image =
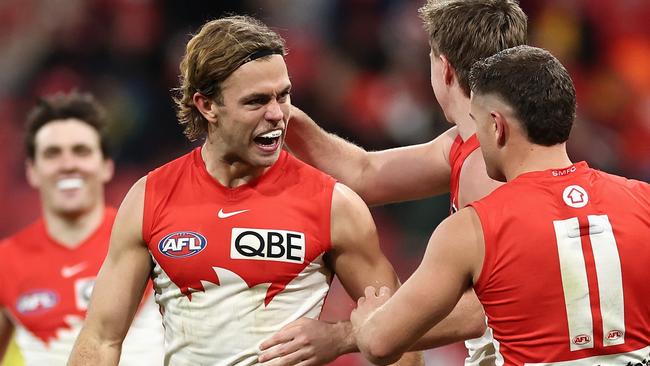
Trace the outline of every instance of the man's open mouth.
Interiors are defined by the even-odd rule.
[[[254,142],[258,145],[262,147],[270,148],[274,148],[278,143],[283,133],[283,130],[274,130],[263,134],[258,135],[254,138]]]

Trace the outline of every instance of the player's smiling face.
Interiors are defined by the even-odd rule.
[[[111,179],[113,172],[113,164],[111,160],[104,159],[100,146],[100,137],[96,130],[89,125],[76,119],[66,119],[49,122],[39,129],[35,136],[35,153],[34,160],[28,160],[27,165],[28,180],[33,187],[39,190],[44,210],[57,214],[69,216],[76,216],[89,211],[97,205],[103,203],[104,184]]]
[[[241,161],[255,167],[269,167],[279,158],[291,110],[290,93],[291,85],[284,59],[280,54],[252,61],[243,65],[227,78],[222,85],[223,105],[213,103],[216,119],[214,138],[218,141],[216,145],[225,159],[231,161]]]

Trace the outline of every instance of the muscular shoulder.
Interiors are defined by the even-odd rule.
[[[139,179],[131,188],[126,195],[120,206],[116,216],[115,223],[113,230],[113,235],[117,235],[126,234],[130,236],[134,236],[140,239],[142,235],[142,229],[144,206],[145,192],[147,181],[147,177],[146,176]]]
[[[467,271],[471,273],[474,282],[478,279],[482,266],[485,251],[483,231],[480,219],[474,208],[470,206],[462,209],[446,218],[435,230],[431,238],[428,250],[444,253],[446,258],[456,258],[459,262],[467,266]]]
[[[376,229],[372,217],[366,204],[356,193],[346,186],[340,183],[335,183],[332,199],[331,218],[331,237],[332,247],[334,250],[339,249],[349,243],[357,242],[369,236],[372,237],[376,236]]]

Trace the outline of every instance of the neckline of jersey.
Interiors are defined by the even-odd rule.
[[[70,247],[60,242],[50,235],[47,229],[45,221],[42,216],[39,220],[39,229],[48,240],[49,243],[60,250],[68,252],[73,252],[79,250],[87,245],[97,237],[104,227],[114,214],[115,210],[109,207],[104,207],[104,213],[103,218],[99,225],[85,238],[79,241],[77,245]]]
[[[556,168],[548,169],[540,171],[534,171],[523,173],[516,177],[511,182],[522,180],[526,180],[553,179],[555,180],[560,179],[565,179],[573,176],[578,173],[584,172],[590,168],[585,161],[581,161],[563,168]]]
[[[197,169],[202,179],[206,180],[210,185],[227,194],[232,195],[240,192],[244,192],[258,188],[268,182],[274,182],[281,175],[283,170],[281,168],[286,162],[288,154],[285,150],[281,151],[280,155],[276,161],[268,170],[258,177],[240,186],[231,188],[225,186],[218,180],[209,174],[201,155],[202,146],[198,146],[192,153],[192,156],[195,168]]]

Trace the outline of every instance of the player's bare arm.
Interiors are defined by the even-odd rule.
[[[416,343],[428,330],[449,314],[462,295],[478,277],[482,264],[484,250],[482,232],[479,220],[472,208],[466,208],[451,216],[440,224],[430,239],[424,258],[420,266],[403,286],[389,299],[391,289],[385,289],[378,291],[375,287],[366,289],[365,298],[359,299],[358,306],[351,315],[359,348],[372,363],[387,364],[399,358],[406,350],[423,347]]]
[[[385,286],[395,290],[399,285],[399,281],[390,263],[381,252],[375,225],[367,207],[357,194],[342,184],[336,184],[333,194],[331,216],[331,235],[332,249],[328,254],[327,261],[350,296],[355,299],[361,297],[366,286]],[[274,360],[265,364],[270,366],[279,365],[318,365],[327,363],[343,354],[358,351],[350,322],[329,323],[312,319],[302,318],[288,325],[270,339],[262,344],[263,353],[260,362]],[[401,365],[421,365],[420,354],[408,354],[400,361]]]
[[[68,365],[74,366],[83,365],[118,365],[122,344],[142,296],[151,268],[151,261],[147,248],[142,239],[142,224],[144,197],[145,178],[141,178],[131,189],[125,198],[118,212],[112,231],[109,251],[97,278],[86,320],[73,349]]]
[[[1,307],[0,309],[0,362],[3,359],[6,352],[13,333],[14,327],[10,320]]]
[[[462,296],[450,314],[428,331],[417,343],[414,349],[419,350],[434,348],[482,336],[487,328],[484,311],[473,289],[470,288],[464,292]]]
[[[456,127],[452,128],[428,143],[374,152],[369,152],[333,134],[327,132],[317,125],[306,113],[292,106],[291,127],[287,129],[286,142],[291,152],[304,161],[333,176],[359,194],[367,204],[373,205],[412,200],[433,196],[448,192],[451,169],[448,160],[449,151],[457,132]]]

